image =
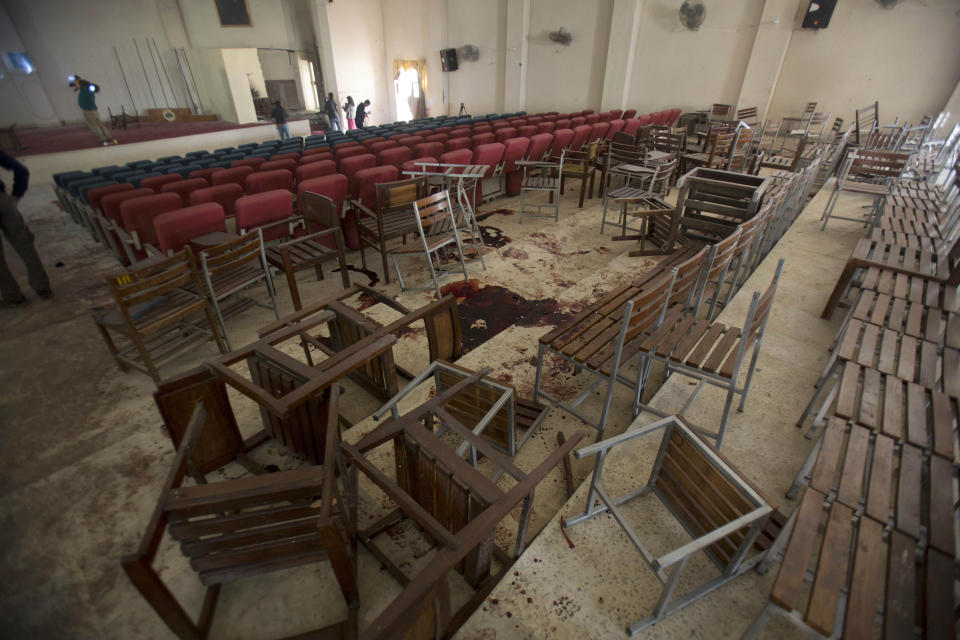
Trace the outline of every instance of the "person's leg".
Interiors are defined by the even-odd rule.
[[[112,136],[107,132],[99,118],[97,110],[83,110],[84,119],[91,130],[97,137],[100,142],[112,141]]]
[[[280,134],[281,140],[289,139],[291,136],[289,131],[288,124],[284,123],[280,128]]]
[[[22,217],[13,199],[7,193],[1,193],[0,198],[0,230],[10,244],[19,255],[27,269],[29,284],[39,295],[46,296],[50,290],[49,278],[34,245],[34,237]],[[7,268],[0,253],[0,271],[5,272],[0,274],[0,290],[4,299],[17,298],[20,294],[20,289]]]
[[[25,302],[25,299],[16,280],[11,273],[4,259],[3,242],[2,234],[0,234],[0,303],[7,304],[17,304]]]
[[[341,128],[339,118],[336,116],[331,119],[331,127],[337,131],[341,131]]]

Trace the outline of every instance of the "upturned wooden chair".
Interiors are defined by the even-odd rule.
[[[306,225],[308,234],[300,236],[293,236],[279,243],[271,244],[266,247],[266,258],[270,265],[283,271],[286,277],[292,300],[295,309],[300,309],[302,305],[296,274],[301,271],[313,269],[318,280],[324,278],[322,266],[325,262],[336,260],[339,267],[342,284],[345,289],[351,286],[345,254],[345,246],[338,213],[334,202],[326,196],[306,191],[301,196],[301,217],[291,219],[295,221],[302,220]],[[282,221],[265,227],[289,225],[291,221]],[[330,247],[331,239],[334,247]]]
[[[147,266],[128,271],[121,275],[106,279],[114,300],[114,308],[92,310],[93,319],[111,354],[124,372],[131,367],[147,373],[157,382],[161,380],[159,368],[192,347],[198,339],[213,337],[222,353],[227,349],[209,301],[203,294],[204,286],[198,274],[191,249],[187,246],[170,258],[153,258]],[[128,344],[118,347],[111,336],[115,332],[128,340]]]
[[[361,244],[361,259],[366,269],[364,246],[371,246],[381,253],[383,271],[386,283],[390,283],[387,242],[396,238],[404,239],[415,234],[418,230],[413,211],[413,202],[428,196],[428,185],[426,176],[410,179],[376,184],[377,209],[373,211],[364,206],[359,200],[353,203],[359,212],[358,221]]]
[[[601,234],[607,221],[607,209],[610,202],[619,208],[620,216],[618,223],[622,232],[612,240],[638,240],[641,248],[631,252],[631,256],[666,254],[673,250],[669,238],[662,233],[654,233],[658,230],[662,231],[671,229],[671,224],[656,225],[652,220],[657,217],[673,217],[676,213],[676,205],[670,203],[665,199],[669,191],[669,186],[677,168],[678,160],[674,159],[661,163],[651,170],[640,167],[629,176],[625,186],[608,191],[604,198],[604,206],[601,228]],[[657,247],[652,251],[647,252],[645,244],[649,239]],[[639,221],[641,227],[630,227],[631,221]],[[620,170],[626,172],[625,167]]]
[[[530,473],[522,472],[485,440],[476,435],[444,406],[491,371],[486,368],[465,378],[414,409],[398,417],[390,417],[355,444],[342,443],[346,458],[398,507],[358,533],[359,539],[404,589],[361,634],[369,640],[400,638],[423,640],[451,637],[512,566],[512,558],[501,550],[493,538],[498,524],[522,503],[512,557],[518,556],[524,548],[534,489],[583,437],[583,432],[577,432]],[[390,527],[407,518],[412,519],[435,550],[431,560],[412,577],[380,549],[375,539]],[[432,429],[441,422],[479,451],[493,464],[513,478],[515,484],[506,492],[460,457]],[[394,479],[389,477],[367,456],[370,451],[392,441],[395,465]],[[457,611],[451,611],[451,584],[454,580],[474,592]]]
[[[222,585],[235,580],[328,559],[348,609],[348,619],[318,631],[341,637],[356,637],[359,602],[357,578],[356,511],[356,485],[348,480],[339,447],[339,430],[335,424],[324,433],[322,465],[264,475],[257,475],[208,484],[195,459],[196,454],[208,453],[199,447],[205,427],[217,409],[212,400],[198,400],[177,446],[177,453],[137,552],[122,558],[123,569],[141,594],[177,637],[186,640],[208,637]],[[195,623],[153,566],[165,532],[177,541],[206,590],[199,619]],[[197,484],[186,486],[182,482],[189,472]],[[336,386],[330,391],[336,407]]]

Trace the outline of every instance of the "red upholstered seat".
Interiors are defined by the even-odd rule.
[[[505,144],[498,142],[494,142],[477,146],[474,151],[470,164],[477,165],[485,165],[487,169],[484,177],[490,177],[493,173],[495,167],[499,164],[503,157],[505,149]]]
[[[495,142],[495,136],[492,132],[476,133],[471,137],[472,143],[472,148],[476,148],[477,146],[491,143]]]
[[[522,178],[522,171],[515,165],[516,161],[524,158],[530,146],[531,142],[529,138],[513,138],[504,143],[505,148],[503,157],[501,161],[503,165],[504,185],[505,191],[507,195],[517,195],[520,191],[520,186]],[[516,189],[512,192],[511,193],[511,189]]]
[[[295,172],[295,178],[297,183],[314,178],[329,175],[336,173],[336,163],[332,160],[323,160],[298,166]]]
[[[153,221],[159,249],[164,253],[169,254],[180,250],[191,240],[202,235],[219,231],[225,232],[226,228],[224,210],[219,204],[211,202],[170,211],[159,216]]]
[[[138,189],[128,190],[113,193],[103,196],[100,201],[101,209],[107,218],[117,223],[121,223],[120,208],[122,203],[127,200],[154,195],[154,190],[142,187]]]
[[[238,198],[242,197],[244,193],[243,188],[235,183],[229,183],[210,187],[203,189],[199,189],[190,193],[189,205],[196,205],[213,202],[218,204],[222,207],[225,216],[230,217],[235,215],[235,203]]]
[[[338,148],[335,155],[338,165],[349,158],[364,155],[368,155],[369,151],[364,147],[360,145],[355,145],[342,149]]]
[[[445,164],[470,164],[473,156],[473,151],[469,149],[457,149],[455,150],[446,152],[439,157],[439,162]]]
[[[274,162],[284,160],[292,160],[298,164],[302,154],[295,152],[287,152],[285,153],[279,154],[271,156],[269,162]]]
[[[232,168],[216,173],[211,176],[211,183],[213,186],[231,183],[238,184],[241,188],[245,188],[246,184],[246,177],[254,172],[253,168],[248,166]]]
[[[599,114],[599,122],[608,122],[613,119],[613,115],[610,111],[606,111]]]
[[[425,141],[425,137],[414,135],[416,136],[409,136],[401,138],[397,141],[399,145],[407,147],[413,149],[416,145],[421,143]]]
[[[329,146],[320,146],[304,150],[300,160],[301,164],[312,161],[314,156],[323,155],[329,155],[333,158],[333,154]]]
[[[471,135],[475,135],[485,133],[492,133],[494,128],[488,123],[477,123],[473,125]]]
[[[208,168],[191,171],[188,175],[188,179],[199,178],[204,178],[209,184],[212,179],[212,175],[217,172],[225,170],[223,167],[215,167],[213,168]]]
[[[376,193],[376,185],[381,183],[397,181],[400,169],[392,165],[386,165],[360,170],[352,177],[349,192],[358,194],[358,198],[363,205],[369,209],[375,210],[377,206]]]
[[[359,156],[354,156],[346,159],[341,162],[339,168],[339,172],[346,176],[348,180],[352,180],[354,174],[361,170],[373,167],[377,165],[377,161],[375,156],[369,153]],[[352,198],[358,195],[351,190],[348,190],[349,196]]]
[[[524,159],[536,161],[542,160],[552,147],[555,134],[551,133],[540,133],[530,138],[530,143],[524,156]]]
[[[453,129],[453,127],[445,126],[437,127],[433,130],[435,134],[449,134]]]
[[[444,144],[436,140],[436,142],[424,142],[415,146],[413,150],[413,158],[432,157],[437,157],[444,152]]]
[[[387,140],[392,141],[396,141],[402,138],[407,137],[408,137],[408,134],[402,133],[396,133],[398,134],[393,134],[387,137]]]
[[[148,177],[141,180],[141,187],[151,188],[155,191],[159,191],[161,187],[165,184],[182,180],[182,177],[178,174],[166,174],[164,175]]]
[[[361,144],[369,150],[370,146],[378,142],[386,141],[386,138],[382,136],[377,136],[375,137],[369,138],[362,141]]]
[[[259,168],[259,172],[263,172],[279,170],[286,170],[292,173],[295,172],[298,166],[297,160],[289,159],[273,160],[263,163]]]
[[[411,148],[406,146],[402,146],[380,151],[377,155],[378,165],[384,166],[389,165],[398,168],[405,162],[411,159],[413,156]]]
[[[595,113],[593,109],[583,109],[580,113],[580,115],[587,116]]]
[[[435,133],[425,136],[424,139],[425,143],[440,143],[441,147],[449,138],[448,134],[444,133]]]
[[[576,127],[573,129],[574,135],[568,146],[574,150],[578,150],[589,140],[592,129],[592,126],[584,124]]]
[[[501,143],[506,141],[517,136],[517,129],[510,127],[503,127],[496,130],[495,135],[495,141]]]
[[[381,151],[399,146],[399,142],[396,140],[386,140],[379,142],[375,143],[368,148],[368,152],[375,155]]]
[[[238,199],[235,205],[237,229],[242,233],[246,233],[259,227],[292,217],[293,212],[293,196],[291,191],[280,189],[245,196]],[[265,242],[289,236],[289,229],[283,225],[278,225],[264,230],[263,235]]]
[[[628,109],[621,114],[621,119],[626,120],[630,120],[636,116],[637,110],[635,109]]]
[[[120,206],[121,225],[130,234],[136,233],[141,246],[148,244],[156,246],[157,241],[153,223],[156,218],[164,213],[182,208],[182,202],[180,196],[174,193],[164,193],[126,200]],[[137,251],[137,258],[145,257],[145,252]]]
[[[536,134],[548,134],[553,133],[556,127],[555,122],[549,121],[545,121],[538,124]]]
[[[449,131],[449,138],[452,139],[462,137],[470,137],[473,132],[470,126],[459,126]]]
[[[571,129],[571,120],[568,118],[560,118],[555,121],[555,131],[563,129]]]
[[[291,190],[293,187],[293,174],[290,170],[284,169],[278,169],[269,171],[260,171],[247,176],[246,183],[246,192],[250,194],[256,194],[280,189]]]
[[[626,124],[626,121],[621,119],[614,119],[609,122],[609,127],[605,136],[605,139],[609,140],[612,139],[614,134],[622,130]]]
[[[593,113],[585,115],[585,120],[584,124],[590,125],[591,126],[599,122],[600,118],[599,114]]]
[[[541,116],[529,116],[525,119],[528,125],[538,125],[546,120]]]
[[[266,162],[265,158],[257,157],[247,158],[231,161],[231,168],[244,167],[250,167],[255,171],[259,169],[260,166]]]
[[[529,138],[537,133],[538,125],[523,125],[516,128],[516,137],[524,137]]]
[[[434,156],[423,156],[425,157],[416,158],[403,163],[400,168],[400,173],[402,178],[406,178],[405,172],[412,171],[421,171],[422,167],[417,165],[420,163],[437,163],[440,161]]]
[[[554,132],[551,145],[550,156],[553,157],[559,157],[562,149],[563,149],[569,146],[574,137],[574,131],[571,129],[559,129]]]
[[[625,124],[623,128],[623,132],[632,135],[636,135],[637,132],[642,124],[641,120],[638,118],[633,118],[628,120],[625,120]]]
[[[589,135],[587,141],[592,141],[605,138],[610,126],[609,122],[598,122],[593,124]]]
[[[101,203],[103,198],[112,194],[127,192],[135,190],[134,184],[126,183],[109,185],[92,189],[87,192],[86,196],[88,201],[93,208],[102,212]]]
[[[575,131],[577,127],[586,125],[586,118],[583,116],[576,116],[571,118],[570,117],[571,125],[570,125]]]
[[[452,137],[445,142],[444,148],[446,152],[467,149],[467,150],[472,149],[473,143],[472,139],[468,137]]]
[[[202,178],[190,178],[190,179],[169,183],[162,186],[160,190],[161,193],[175,193],[179,195],[184,206],[189,202],[190,193],[196,190],[208,187],[208,182]]]
[[[623,111],[623,110],[618,109],[614,109],[609,112],[611,116],[611,121],[622,119]]]
[[[339,173],[309,180],[298,184],[298,197],[302,197],[303,192],[310,192],[329,197],[333,202],[335,210],[339,212],[343,210],[343,204],[347,196],[349,182],[346,176]],[[340,220],[345,245],[352,249],[360,248],[360,242],[356,214],[352,208]],[[333,238],[328,236],[320,240],[326,247],[335,248],[335,242]]]
[[[654,124],[652,114],[645,114],[638,117],[637,120],[639,120],[640,124],[641,125]]]

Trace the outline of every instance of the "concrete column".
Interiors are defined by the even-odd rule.
[[[320,110],[323,111],[323,100],[329,92],[333,92],[335,96],[338,95],[337,81],[335,70],[329,24],[326,9],[326,2],[310,2],[310,9],[313,22],[315,39],[323,82],[324,94],[319,96],[320,100]]]
[[[787,52],[792,34],[793,18],[797,11],[798,0],[766,0],[757,29],[750,57],[745,72],[739,96],[736,105],[738,109],[756,106],[761,120],[765,119],[778,81],[783,62]]]
[[[630,88],[637,45],[637,40],[645,2],[641,0],[614,0],[611,14],[610,35],[608,43],[600,110],[626,109]]]
[[[950,116],[947,120],[942,131],[944,136],[947,136],[954,125],[960,122],[960,83],[959,81],[947,102],[940,111],[950,111]],[[932,114],[935,119],[936,114]]]
[[[527,33],[529,26],[530,0],[507,0],[506,12],[504,74],[504,100],[503,111],[510,112],[525,110],[526,96],[526,79]]]

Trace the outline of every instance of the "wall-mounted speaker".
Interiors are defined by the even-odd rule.
[[[457,49],[453,48],[449,48],[447,49],[442,49],[440,53],[441,55],[442,71],[447,72],[456,71],[458,68],[458,58]]]
[[[808,8],[802,23],[802,28],[807,29],[826,29],[836,6],[836,0],[812,0],[809,4]]]

